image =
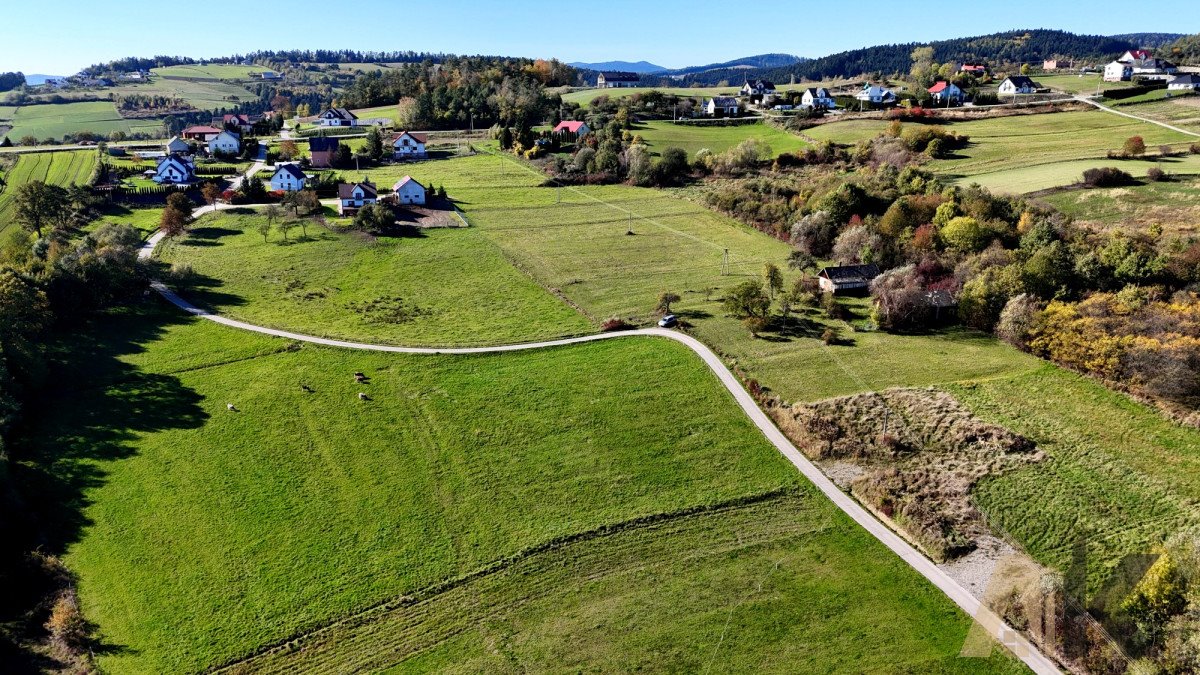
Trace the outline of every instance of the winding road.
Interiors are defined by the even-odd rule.
[[[508,352],[548,348],[602,340],[649,337],[673,340],[686,346],[699,356],[734,398],[743,411],[772,444],[810,481],[842,511],[944,593],[993,637],[1010,650],[1038,675],[1061,672],[1057,666],[1022,635],[1010,627],[967,590],[833,483],[820,469],[803,455],[776,426],[717,355],[700,341],[684,333],[660,328],[640,329],[545,341],[485,347],[447,348],[427,348],[372,344],[323,338],[264,327],[218,315],[193,305],[156,280],[151,286],[167,301],[192,315],[230,327],[303,342],[332,347],[372,351],[414,354],[472,354]],[[138,253],[140,259],[149,259],[165,235],[160,231],[148,239]],[[214,207],[196,210],[197,215],[211,211]]]

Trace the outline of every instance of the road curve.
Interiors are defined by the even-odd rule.
[[[316,337],[259,326],[214,314],[191,304],[157,280],[151,286],[169,302],[190,314],[230,327],[303,342],[333,347],[371,351],[416,354],[475,354],[508,352],[555,347],[601,340],[637,337],[655,337],[673,340],[686,346],[704,361],[755,425],[777,449],[809,480],[842,511],[944,593],[983,628],[1039,675],[1061,672],[1055,664],[1019,633],[1010,627],[962,586],[838,487],[814,464],[803,455],[776,426],[717,355],[700,341],[684,333],[660,328],[640,329],[545,341],[487,347],[429,348],[371,344]],[[164,236],[160,231],[148,239],[139,252],[139,258],[148,259]]]
[[[1195,132],[1178,127],[1165,122],[1147,118],[1120,111],[1108,106],[1106,106],[1088,97],[1082,96],[1074,96],[1075,100],[1091,105],[1101,110],[1117,115],[1136,120],[1160,126],[1176,132],[1195,137],[1200,137],[1200,133]]]

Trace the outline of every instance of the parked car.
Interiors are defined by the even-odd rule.
[[[668,314],[663,317],[658,322],[658,326],[666,328],[674,327],[679,323],[676,316],[672,314]]]

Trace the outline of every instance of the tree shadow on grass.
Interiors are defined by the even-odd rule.
[[[48,363],[45,385],[29,399],[24,420],[11,434],[12,480],[20,499],[19,510],[23,518],[14,550],[38,550],[47,555],[62,556],[93,523],[85,512],[92,503],[89,492],[106,484],[112,464],[136,454],[135,440],[143,433],[201,427],[209,416],[201,407],[202,395],[184,386],[175,375],[148,372],[120,358],[142,352],[171,325],[195,319],[166,307],[156,298],[133,308],[124,308],[81,321],[81,325],[59,332],[55,340],[47,345]],[[0,606],[0,621],[27,624],[24,634],[36,634],[46,618],[45,598],[62,585],[40,565],[28,560],[15,566]],[[120,645],[96,643],[88,646],[97,653],[129,653],[129,648]],[[17,658],[33,667],[41,656],[22,654]]]
[[[201,227],[193,228],[188,231],[188,236],[177,242],[179,246],[204,247],[219,246],[223,245],[220,238],[241,234],[241,230],[211,226]]]

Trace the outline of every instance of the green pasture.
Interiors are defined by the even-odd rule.
[[[565,102],[577,103],[585,107],[590,106],[591,101],[600,96],[607,96],[612,99],[629,97],[638,94],[644,94],[654,91],[676,96],[706,98],[706,97],[736,95],[741,84],[724,87],[640,87],[597,89],[581,89],[562,94],[561,98]]]
[[[687,151],[692,159],[699,150],[706,148],[717,153],[727,150],[748,139],[756,139],[767,143],[774,155],[801,150],[809,144],[801,137],[765,123],[734,126],[716,126],[677,124],[667,121],[648,121],[635,125],[632,133],[641,135],[651,149],[658,155],[667,147],[679,147]]]
[[[27,136],[32,136],[40,140],[62,138],[65,134],[87,131],[104,136],[112,132],[162,134],[162,125],[159,119],[140,119],[134,120],[122,118],[113,103],[108,101],[20,106],[12,115],[12,128],[8,135],[15,140]]]
[[[4,174],[5,185],[0,190],[0,234],[12,225],[12,201],[17,188],[22,184],[35,181],[41,181],[63,186],[86,183],[91,176],[97,162],[97,154],[95,150],[68,151],[20,154],[16,158],[16,162],[12,169]]]
[[[260,66],[252,65],[243,66],[232,64],[214,64],[200,65],[180,65],[155,68],[151,69],[151,73],[160,77],[170,77],[215,80],[244,80],[251,79],[250,73],[260,73],[268,69]]]
[[[1162,98],[1145,102],[1130,100],[1129,104],[1120,106],[1120,110],[1127,113],[1167,123],[1193,132],[1200,133],[1200,96],[1194,95],[1180,95],[1176,92],[1167,92],[1177,94],[1169,98]],[[1195,137],[1195,142],[1200,142],[1200,137]],[[1115,106],[1118,102],[1109,104]]]
[[[1079,221],[1105,226],[1116,226],[1146,229],[1155,226],[1161,227],[1165,233],[1191,235],[1200,232],[1200,179],[1195,176],[1180,176],[1173,180],[1162,182],[1145,181],[1138,185],[1127,187],[1064,191],[1043,196],[1042,200]]]
[[[147,82],[133,82],[123,81],[111,90],[114,94],[125,95],[161,96],[181,99],[201,110],[216,110],[222,108],[230,109],[243,102],[255,100],[257,96],[244,87],[224,81],[212,80],[195,81],[162,77],[153,77]]]

